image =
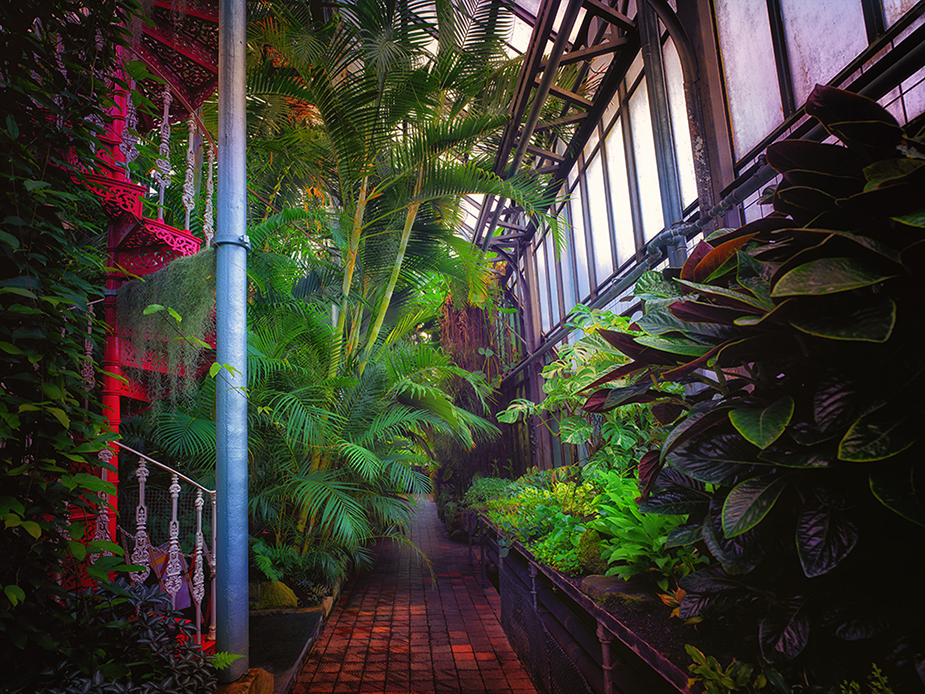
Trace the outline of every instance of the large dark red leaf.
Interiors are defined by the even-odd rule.
[[[682,278],[696,282],[707,282],[715,272],[734,257],[739,249],[752,239],[752,236],[741,236],[722,243],[711,250],[700,260],[688,278],[682,270]]]
[[[805,108],[807,114],[816,117],[828,131],[850,146],[857,147],[866,154],[878,158],[895,151],[903,136],[902,130],[894,117],[875,101],[863,96],[823,85],[816,85],[808,98]]]
[[[694,323],[716,323],[724,325],[733,325],[735,320],[744,316],[755,315],[756,311],[747,311],[734,308],[692,301],[678,302],[669,307],[670,312],[682,321]]]
[[[603,329],[597,333],[619,351],[637,362],[643,363],[669,365],[675,363],[668,356],[652,348],[638,344],[631,335],[625,333]]]
[[[662,464],[659,458],[659,454],[657,450],[650,450],[644,454],[637,464],[637,472],[639,483],[643,490],[642,495],[643,499],[647,498],[651,490],[655,483],[657,477],[662,468]]]
[[[857,528],[853,522],[838,510],[810,500],[803,506],[797,523],[796,534],[797,550],[804,573],[809,578],[820,576],[834,569],[854,548],[859,536]]]
[[[778,172],[784,174],[794,171],[810,171],[830,174],[835,173],[863,180],[862,170],[865,162],[855,153],[841,145],[819,143],[814,141],[789,139],[770,144],[766,152],[768,164]]]
[[[684,412],[684,408],[679,404],[675,402],[664,402],[653,404],[650,410],[660,425],[666,425],[673,422]]]
[[[631,374],[637,371],[647,368],[649,364],[634,361],[617,368],[609,372],[604,376],[596,380],[592,383],[579,391],[579,393],[587,391]]]
[[[779,602],[771,606],[766,616],[759,625],[759,638],[762,655],[769,663],[777,663],[791,660],[799,655],[807,645],[810,631],[810,619],[804,608],[806,600],[798,597],[794,599]]]
[[[705,241],[701,241],[693,250],[681,270],[680,278],[686,280],[693,280],[695,274],[696,266],[712,251],[714,247]]]

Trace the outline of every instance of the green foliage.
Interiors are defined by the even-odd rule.
[[[59,655],[54,665],[42,673],[32,689],[50,694],[68,694],[87,691],[138,694],[154,691],[199,694],[214,692],[216,684],[215,672],[209,658],[193,641],[194,627],[186,621],[181,613],[172,609],[169,598],[159,587],[132,587],[120,581],[112,586],[101,585],[85,592],[69,594],[63,602],[72,619],[62,636]]]
[[[499,421],[511,423],[524,420],[533,415],[549,418],[546,423],[556,422],[550,429],[563,443],[585,447],[586,453],[581,465],[600,470],[623,469],[633,466],[651,446],[659,441],[661,434],[656,420],[647,406],[628,402],[622,407],[593,414],[582,409],[587,399],[587,389],[596,385],[601,377],[626,363],[627,358],[604,339],[601,331],[616,331],[628,334],[639,334],[629,329],[630,320],[609,312],[578,305],[574,308],[567,324],[580,336],[575,342],[559,347],[556,359],[542,370],[544,398],[540,403],[517,399],[498,415]],[[678,390],[668,386],[665,390]]]
[[[464,505],[470,508],[484,507],[490,500],[504,496],[512,485],[512,481],[508,479],[489,477],[475,477],[462,499]]]
[[[684,645],[693,662],[688,668],[692,675],[691,682],[700,683],[708,694],[730,694],[734,692],[745,692],[751,694],[755,694],[765,689],[768,683],[768,677],[761,671],[755,673],[755,668],[749,664],[734,660],[724,670],[715,657],[705,655],[692,645]]]
[[[585,408],[599,412],[631,398],[665,404],[666,396],[652,383],[697,384],[686,399],[668,398],[686,413],[640,467],[647,513],[690,514],[690,523],[677,531],[676,542],[707,548],[715,564],[684,577],[680,617],[717,616],[757,625],[762,657],[773,664],[838,648],[841,642],[863,640],[873,652],[910,649],[903,676],[915,680],[914,666],[922,667],[921,610],[911,610],[904,594],[907,577],[921,574],[923,553],[913,550],[925,542],[925,507],[920,496],[923,440],[921,391],[925,378],[920,339],[925,330],[921,224],[924,141],[905,132],[883,108],[865,97],[816,86],[806,110],[846,146],[787,140],[770,146],[767,160],[783,177],[773,196],[774,214],[736,230],[722,229],[694,250],[682,270],[642,276],[635,294],[646,302],[642,337],[603,331],[604,339],[634,361],[618,372],[628,384],[592,393]]]
[[[150,400],[160,410],[169,405],[174,408],[185,399],[187,406],[195,391],[195,380],[206,363],[211,350],[205,340],[215,332],[215,251],[208,248],[198,253],[175,259],[157,272],[124,284],[120,289],[117,300],[117,321],[125,335],[124,350],[130,345],[138,360],[150,356],[155,363],[160,362],[164,369],[135,370],[134,375],[147,386]]]
[[[602,547],[600,533],[592,528],[588,528],[580,537],[577,549],[578,560],[579,560],[582,574],[603,574],[607,569],[607,563],[602,556]]]
[[[605,537],[602,542],[602,554],[608,566],[606,575],[616,575],[624,579],[653,570],[659,577],[657,581],[663,590],[669,589],[669,579],[677,581],[689,573],[695,565],[705,561],[703,557],[687,548],[671,547],[670,538],[686,520],[686,516],[667,516],[642,513],[636,500],[637,484],[635,479],[616,472],[602,473],[603,492],[597,507],[600,517],[588,523],[588,527],[602,533]]]
[[[103,277],[106,218],[95,195],[80,183],[84,172],[94,165],[111,87],[105,78],[136,5],[119,0],[103,0],[85,15],[86,3],[61,0],[43,3],[4,3],[0,9],[0,40],[4,49],[0,69],[0,94],[5,112],[0,123],[0,146],[5,156],[0,178],[0,441],[0,587],[0,662],[5,682],[27,682],[35,673],[35,665],[56,657],[71,617],[64,605],[65,590],[55,582],[55,574],[71,575],[73,565],[88,558],[81,540],[87,531],[83,523],[70,518],[97,512],[98,492],[113,489],[99,478],[104,465],[97,456],[109,438],[105,419],[99,415],[99,393],[94,389],[97,373],[86,347],[99,348],[104,327],[89,309]]]

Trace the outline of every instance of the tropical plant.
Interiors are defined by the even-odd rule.
[[[85,2],[60,0],[46,3],[4,3],[0,10],[0,93],[4,107],[0,138],[5,164],[0,175],[0,383],[0,585],[0,662],[6,687],[29,689],[38,669],[55,660],[71,615],[63,604],[65,590],[55,575],[75,575],[87,581],[86,567],[92,566],[104,581],[109,570],[124,562],[116,556],[99,557],[91,566],[84,541],[89,532],[81,516],[97,517],[100,492],[113,493],[113,485],[100,477],[113,469],[97,457],[111,437],[100,409],[92,351],[100,343],[104,329],[91,307],[103,277],[106,218],[97,198],[84,184],[86,171],[95,166],[111,84],[106,79],[137,5],[131,1],[103,0],[88,14]]]
[[[645,315],[636,324],[647,333],[640,336],[602,331],[601,336],[633,360],[600,380],[630,378],[629,386],[597,390],[585,407],[595,412],[628,402],[669,402],[686,412],[640,471],[646,513],[690,514],[690,522],[672,533],[671,544],[705,544],[716,564],[683,578],[681,617],[726,615],[757,623],[761,654],[771,663],[811,657],[844,642],[867,643],[914,682],[913,663],[922,663],[921,610],[910,608],[904,594],[910,576],[921,575],[925,512],[916,490],[922,478],[921,390],[924,370],[917,337],[925,333],[923,322],[923,140],[907,134],[886,110],[864,97],[817,85],[805,109],[845,145],[786,140],[770,146],[766,157],[783,178],[771,195],[775,213],[735,230],[721,229],[696,248],[681,270],[642,276],[635,296],[645,301]],[[686,384],[690,395],[684,398],[652,389],[653,381]],[[868,581],[872,570],[878,579],[874,590]]]
[[[303,126],[315,135],[310,139],[318,165],[312,175],[331,212],[331,234],[342,275],[330,375],[344,357],[359,356],[361,371],[379,341],[393,305],[402,298],[401,287],[416,287],[427,270],[435,269],[465,280],[486,271],[470,245],[454,235],[452,225],[459,220],[462,194],[498,194],[512,199],[529,213],[537,213],[547,206],[539,185],[522,177],[504,181],[491,173],[490,138],[498,137],[505,121],[506,89],[517,67],[504,55],[502,39],[512,19],[509,11],[496,1],[387,4],[363,0],[336,6],[336,20],[322,27],[314,21],[309,5],[278,5],[251,26],[250,42],[262,48],[250,75],[253,93],[302,113],[311,112]],[[470,288],[484,287],[484,282],[469,282]]]
[[[178,611],[172,609],[169,596],[158,587],[133,586],[121,581],[111,587],[105,585],[66,596],[64,604],[73,619],[62,636],[59,656],[55,665],[41,674],[32,690],[53,694],[67,694],[90,691],[117,694],[146,694],[155,692],[193,694],[214,692],[216,684],[215,670],[208,657],[193,640],[195,629]]]
[[[587,399],[585,391],[595,386],[601,376],[626,363],[627,357],[601,336],[602,331],[635,334],[628,319],[609,312],[578,305],[572,310],[567,325],[580,336],[573,342],[559,346],[555,360],[542,369],[544,399],[539,403],[517,398],[498,415],[499,421],[509,423],[524,420],[532,416],[542,417],[552,433],[564,443],[582,447],[586,452],[581,464],[592,469],[606,470],[633,467],[660,437],[658,423],[649,407],[639,404],[607,409],[601,412],[589,412],[582,409]]]

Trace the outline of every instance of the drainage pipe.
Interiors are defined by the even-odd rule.
[[[247,303],[246,166],[245,54],[246,20],[246,0],[220,0],[219,5],[218,170],[217,234],[215,238],[217,294],[217,362],[223,366],[216,376],[216,437],[217,543],[216,572],[217,650],[243,656],[218,673],[224,683],[236,680],[249,670],[248,537],[247,403],[246,399]]]

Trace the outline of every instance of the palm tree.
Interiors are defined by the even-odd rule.
[[[545,204],[537,182],[519,178],[503,181],[491,173],[493,150],[505,121],[509,92],[519,66],[505,56],[501,43],[511,19],[500,0],[472,0],[465,2],[405,0],[401,2],[360,0],[335,6],[335,20],[319,27],[304,5],[281,4],[252,26],[249,40],[258,55],[250,76],[251,92],[268,102],[285,97],[295,109],[312,114],[300,127],[314,130],[315,175],[333,217],[332,234],[343,277],[329,375],[336,373],[340,359],[358,357],[361,372],[375,349],[401,286],[414,286],[428,262],[426,250],[461,259],[467,252],[452,242],[453,223],[459,220],[462,194],[489,194],[509,197],[530,213],[538,213]]]

